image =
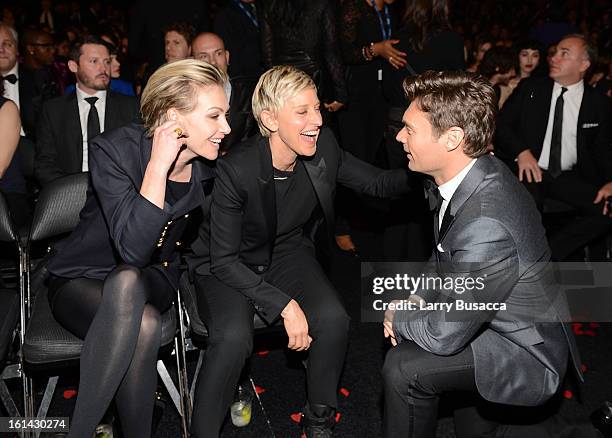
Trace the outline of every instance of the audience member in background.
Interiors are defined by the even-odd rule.
[[[70,42],[68,36],[65,32],[59,32],[54,35],[55,56],[53,64],[54,75],[57,81],[58,87],[60,94],[64,94],[67,87],[73,84],[73,77],[67,65],[69,59],[70,49]]]
[[[383,71],[383,87],[390,106],[388,117],[385,143],[389,167],[406,169],[408,165],[406,154],[396,137],[403,124],[401,120],[407,104],[402,82],[408,76],[422,73],[426,71],[463,70],[465,67],[463,38],[452,30],[449,21],[449,5],[447,0],[424,0],[420,1],[406,0],[399,28],[396,34],[399,41],[397,48],[407,54],[406,62],[409,67],[397,69],[388,64]],[[384,255],[389,260],[404,260],[415,261],[428,259],[431,254],[431,244],[433,237],[431,233],[431,214],[427,203],[421,195],[421,190],[417,189],[411,197],[393,201],[386,225],[384,240]],[[422,185],[424,177],[420,174],[411,173],[411,184],[419,189]]]
[[[474,72],[478,71],[478,67],[484,56],[487,51],[493,47],[493,40],[490,35],[485,34],[481,34],[476,36],[476,37],[472,44],[472,48],[468,61],[468,66],[467,71]]]
[[[165,28],[164,33],[164,38],[165,58],[166,62],[173,62],[173,61],[185,59],[191,55],[191,43],[195,33],[193,27],[185,23],[174,23]]]
[[[0,131],[2,134],[2,141],[0,141],[0,191],[6,199],[14,222],[19,226],[27,225],[29,218],[29,206],[27,200],[27,190],[25,180],[22,174],[19,161],[19,157],[16,153],[20,138],[21,126],[19,114],[19,110],[15,103],[3,96],[4,88],[4,82],[0,77]]]
[[[546,66],[542,58],[543,57],[540,43],[534,40],[527,40],[516,45],[517,60],[516,61],[515,68],[516,76],[510,80],[510,85],[514,89],[519,81],[530,76],[543,76],[546,72]]]
[[[478,69],[478,73],[488,79],[495,91],[497,98],[498,107],[501,108],[513,90],[509,85],[510,80],[515,76],[515,51],[505,46],[496,46],[487,51],[479,65]]]
[[[261,56],[258,14],[256,0],[228,0],[215,15],[213,30],[225,43],[226,48],[232,55],[232,62],[229,70],[231,77],[253,77],[257,79],[263,70]]]
[[[229,101],[229,120],[231,131],[224,139],[222,146],[222,154],[226,152],[234,145],[256,133],[257,129],[255,120],[252,115],[251,100],[257,77],[253,76],[238,76],[229,78],[229,80],[225,85]],[[227,74],[230,61],[230,53],[225,47],[224,42],[219,35],[208,32],[197,35],[192,41],[192,56],[196,59],[207,62],[217,67]]]
[[[344,0],[341,5],[339,20],[341,49],[347,70],[350,105],[343,111],[339,113],[339,122],[342,144],[350,152],[357,157],[370,163],[374,163],[384,135],[387,109],[387,104],[381,88],[383,67],[387,63],[398,69],[403,68],[406,63],[406,54],[394,47],[400,41],[393,36],[398,24],[391,5],[395,0]]]
[[[320,101],[323,102],[323,118],[327,122],[326,112],[336,112],[346,104],[348,99],[345,81],[345,71],[340,54],[338,44],[337,19],[333,3],[326,0],[270,0],[264,4],[260,22],[263,60],[266,68],[278,65],[291,65],[304,71],[312,77],[317,87]]]
[[[49,262],[49,303],[56,320],[73,334],[84,340],[80,361],[80,377],[77,402],[70,424],[69,438],[90,437],[114,397],[124,437],[149,438],[157,383],[156,365],[162,333],[161,315],[170,308],[178,286],[180,271],[179,249],[191,210],[208,206],[204,187],[214,176],[209,164],[200,159],[215,160],[218,154],[218,142],[230,131],[225,116],[227,101],[223,87],[225,77],[218,69],[195,60],[185,60],[165,65],[155,72],[143,93],[142,106],[144,125],[125,126],[97,137],[91,148],[91,186],[76,229],[59,247]]]
[[[608,97],[612,97],[612,60],[608,59],[600,64],[601,74],[599,78],[595,82],[593,85],[596,91]]]
[[[333,200],[337,184],[342,184],[361,193],[379,197],[399,195],[408,191],[406,170],[383,171],[355,158],[338,147],[331,130],[323,128],[316,88],[310,76],[292,66],[277,66],[261,75],[253,96],[253,110],[261,133],[229,151],[218,163],[210,220],[201,224],[198,238],[192,246],[194,257],[189,262],[197,289],[200,313],[209,330],[209,339],[205,362],[199,374],[191,426],[193,438],[213,438],[218,436],[246,360],[251,355],[253,346],[253,318],[256,310],[269,324],[281,317],[288,337],[288,348],[299,351],[308,350],[306,373],[308,397],[300,423],[306,438],[331,438],[337,404],[338,385],[345,359],[349,324],[349,318],[339,296],[316,259],[312,239],[318,225],[325,221],[329,235],[333,229],[334,215]]]
[[[104,34],[99,37],[106,43],[111,57],[110,76],[110,90],[117,93],[128,96],[135,96],[135,93],[133,84],[120,78],[121,74],[121,64],[119,61],[119,55],[117,46],[114,39],[110,35]],[[66,88],[64,94],[69,94],[75,92],[75,86],[71,85]]]
[[[44,186],[58,177],[89,170],[88,159],[88,142],[100,133],[138,120],[139,109],[137,99],[107,90],[110,82],[110,55],[106,43],[98,37],[85,36],[72,46],[68,66],[76,77],[76,92],[53,99],[45,103],[39,122],[36,149],[35,174],[40,184]]]
[[[578,249],[606,234],[612,224],[606,204],[606,198],[612,195],[612,157],[609,152],[612,139],[612,112],[609,100],[584,84],[583,78],[591,65],[596,62],[596,52],[590,42],[581,35],[575,34],[566,37],[557,44],[557,50],[551,61],[549,77],[523,79],[508,100],[500,113],[495,145],[533,196],[541,211],[546,198],[564,202],[575,209],[576,218],[549,237],[554,261],[563,261]]]

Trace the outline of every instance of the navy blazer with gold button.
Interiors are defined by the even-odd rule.
[[[188,193],[171,206],[167,204],[161,209],[139,194],[145,171],[151,155],[152,139],[147,136],[145,128],[141,125],[133,124],[104,133],[93,140],[89,152],[91,181],[86,202],[80,214],[79,224],[70,236],[58,245],[57,253],[51,259],[48,266],[50,273],[59,277],[72,278],[82,277],[103,279],[119,264],[124,263],[140,268],[152,265],[164,273],[174,287],[178,285],[179,271],[179,255],[177,250],[181,245],[181,238],[191,211],[200,206],[207,208],[207,196],[212,190],[214,171],[208,163],[202,160],[194,160],[192,170],[191,183]]]

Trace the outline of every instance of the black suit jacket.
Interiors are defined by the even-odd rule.
[[[501,161],[489,154],[479,158],[455,191],[449,203],[450,223],[438,233],[437,218],[435,224],[437,246],[432,257],[429,271],[440,275],[445,283],[449,279],[473,279],[473,285],[480,281],[485,287],[437,289],[419,289],[414,292],[429,302],[455,303],[459,301],[480,305],[506,303],[506,311],[483,308],[474,310],[405,310],[396,312],[393,323],[394,333],[402,339],[412,340],[427,351],[444,356],[453,355],[471,345],[474,358],[476,383],[479,393],[489,401],[513,405],[532,406],[541,404],[555,394],[563,380],[570,351],[577,372],[580,376],[580,363],[573,333],[565,322],[569,321],[565,297],[557,292],[550,262],[550,253],[540,215],[529,193]]]
[[[73,233],[57,246],[58,250],[49,263],[49,272],[57,276],[68,278],[84,277],[98,279],[103,279],[121,262],[140,268],[150,265],[162,271],[174,286],[178,286],[180,260],[177,249],[182,247],[181,240],[191,211],[205,203],[206,195],[211,193],[214,170],[204,161],[195,159],[192,170],[191,185],[188,193],[172,206],[166,203],[163,210],[149,201],[140,194],[144,174],[151,155],[152,139],[147,136],[143,126],[133,124],[104,133],[93,140],[89,153],[91,161],[91,181],[85,205],[80,214],[80,221]]]
[[[235,147],[217,162],[217,176],[213,193],[210,223],[205,221],[201,225],[198,238],[192,246],[195,256],[188,261],[191,272],[202,275],[214,274],[221,281],[245,294],[255,305],[262,317],[270,322],[277,318],[290,299],[288,295],[262,279],[262,275],[269,269],[276,232],[277,213],[272,161],[268,138],[258,135]],[[388,197],[409,192],[408,175],[406,170],[384,171],[361,161],[339,148],[333,135],[329,129],[322,129],[317,144],[317,150],[314,156],[300,158],[314,187],[323,215],[306,233],[310,238],[323,217],[327,225],[329,236],[333,236],[334,200],[337,182],[360,193],[380,197]]]
[[[35,71],[21,64],[18,67],[19,81],[18,79],[19,97],[19,102],[21,121],[25,136],[30,140],[34,141],[36,137],[36,129],[40,113],[44,102],[58,96],[59,90],[49,68],[43,68]]]
[[[81,172],[83,156],[82,133],[76,92],[68,95],[58,97],[45,103],[39,121],[36,148],[35,175],[42,186],[57,178],[66,175]],[[136,98],[108,91],[106,101],[104,131],[110,130],[139,120],[139,104]]]
[[[223,151],[226,151],[235,145],[245,140],[249,137],[255,134],[258,130],[257,124],[253,116],[251,106],[251,102],[254,89],[257,83],[258,78],[250,76],[233,77],[230,81],[232,88],[229,105],[229,124],[231,128],[230,134],[225,137],[222,144]]]
[[[499,115],[495,146],[498,156],[512,163],[520,152],[530,149],[537,161],[541,152],[546,131],[554,82],[549,77],[543,78],[531,78],[522,80],[504,105]],[[612,113],[610,100],[594,91],[591,87],[585,84],[583,97],[578,117],[577,140],[577,163],[575,168],[584,179],[597,186],[612,181]]]

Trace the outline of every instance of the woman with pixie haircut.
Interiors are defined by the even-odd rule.
[[[91,187],[77,227],[49,262],[49,299],[52,312],[60,324],[84,341],[80,363],[80,379],[77,402],[70,426],[69,438],[91,437],[111,401],[115,396],[124,437],[150,438],[155,389],[157,385],[156,364],[161,337],[161,314],[170,308],[174,291],[178,288],[180,239],[186,226],[190,211],[207,202],[204,188],[214,175],[208,164],[217,158],[220,141],[231,131],[224,116],[229,109],[224,88],[225,74],[209,64],[195,60],[182,60],[163,66],[153,74],[142,95],[141,110],[145,125],[130,125],[99,135],[90,144]]]
[[[358,192],[374,196],[390,196],[404,193],[408,189],[406,170],[383,171],[357,159],[339,148],[331,132],[323,127],[317,90],[312,80],[305,72],[289,66],[277,66],[263,74],[255,89],[252,106],[261,134],[232,149],[218,162],[210,224],[204,223],[193,248],[196,257],[189,262],[195,281],[201,315],[209,330],[209,340],[206,359],[198,378],[191,432],[197,438],[217,437],[242,369],[253,348],[253,318],[256,311],[269,325],[281,318],[288,337],[288,349],[308,353],[306,372],[308,397],[301,424],[306,437],[331,437],[337,403],[337,389],[346,351],[349,319],[340,298],[316,260],[312,237],[318,225],[325,220],[329,237],[333,235],[333,199],[338,182]]]

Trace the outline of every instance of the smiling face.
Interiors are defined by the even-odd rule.
[[[175,31],[170,31],[165,34],[164,40],[165,46],[165,58],[167,62],[171,62],[187,58],[190,54],[191,48],[186,40],[182,35]]]
[[[448,156],[444,141],[442,136],[436,139],[429,120],[427,114],[420,110],[416,102],[412,102],[404,114],[402,119],[404,126],[396,136],[396,140],[402,144],[409,160],[408,166],[410,170],[436,177],[440,175]]]
[[[539,51],[536,49],[525,48],[527,49],[522,49],[519,53],[519,63],[521,76],[524,77],[529,76],[538,65],[539,65],[540,57]]]
[[[311,156],[315,154],[316,150],[316,144],[322,123],[322,118],[320,110],[320,103],[315,89],[309,87],[299,92],[293,97],[286,100],[280,111],[276,114],[269,114],[269,119],[264,117],[264,123],[272,132],[270,141],[275,144],[283,147],[298,156]]]
[[[565,86],[571,85],[580,81],[584,76],[590,65],[585,50],[585,43],[579,38],[570,37],[562,40],[557,45],[556,50],[550,61],[550,71],[549,76],[558,83]]]
[[[226,114],[229,109],[227,97],[224,89],[220,86],[216,86],[201,87],[197,93],[197,103],[195,109],[188,113],[178,113],[178,121],[180,125],[188,135],[185,139],[185,143],[187,147],[192,153],[193,157],[200,156],[210,160],[216,159],[219,151],[219,147],[223,138],[230,133],[230,128],[226,119]]]

